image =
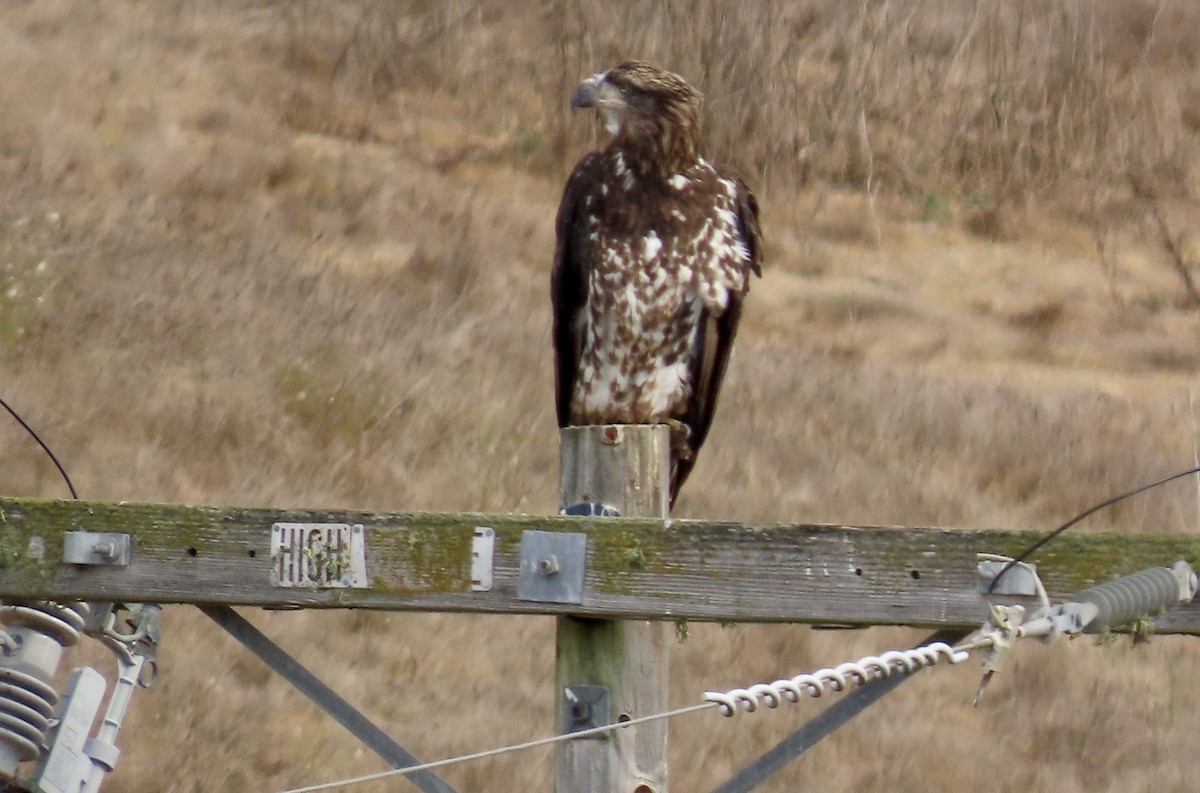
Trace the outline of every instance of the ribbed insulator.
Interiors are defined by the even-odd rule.
[[[52,687],[32,676],[16,670],[0,668],[0,741],[13,749],[21,761],[34,760],[39,754],[39,748],[45,736],[58,697]]]
[[[64,648],[77,644],[90,611],[86,603],[74,603],[65,605],[47,601],[34,603],[0,604],[0,620],[5,640],[0,658],[0,779],[11,778],[18,763],[36,759],[40,753],[58,697],[50,683]]]
[[[1106,628],[1126,625],[1141,617],[1158,613],[1180,600],[1180,583],[1171,569],[1157,566],[1079,592],[1071,599],[1076,602],[1094,604],[1099,611],[1098,616],[1085,628],[1085,632],[1094,633]]]
[[[80,602],[65,605],[47,601],[39,603],[12,604],[0,605],[0,624],[7,626],[24,627],[50,635],[64,647],[72,646],[77,643],[90,610],[88,604]]]

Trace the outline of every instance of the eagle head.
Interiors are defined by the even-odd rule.
[[[631,61],[587,78],[572,92],[571,101],[572,108],[593,108],[603,117],[605,128],[613,137],[612,144],[631,155],[631,164],[634,169],[666,177],[683,171],[699,158],[699,117],[703,96],[678,75],[644,62]]]

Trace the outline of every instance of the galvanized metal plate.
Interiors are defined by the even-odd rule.
[[[570,685],[564,689],[562,723],[562,733],[569,733],[582,731],[610,724],[608,688],[602,685],[589,685]],[[606,737],[602,732],[587,737],[595,739],[602,739]]]
[[[495,530],[490,527],[476,527],[473,533],[471,563],[471,590],[477,592],[491,591],[493,584],[493,568],[495,537]]]
[[[130,560],[130,535],[123,533],[116,533],[81,531],[70,531],[63,534],[63,563],[93,566],[127,566]]]
[[[521,546],[521,562],[518,586],[518,598],[527,601],[581,604],[586,563],[587,535],[580,533],[563,533],[528,530],[522,533]]]
[[[272,525],[271,548],[271,585],[284,588],[366,588],[370,586],[366,568],[366,530],[362,524],[326,523],[276,523]]]

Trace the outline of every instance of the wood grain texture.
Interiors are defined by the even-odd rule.
[[[0,599],[52,598],[171,603],[218,603],[272,607],[342,607],[455,612],[567,614],[596,617],[971,627],[986,618],[986,600],[975,590],[975,553],[1015,554],[1041,535],[1035,532],[788,524],[766,525],[628,518],[578,518],[457,513],[396,513],[0,499]],[[1051,597],[1058,601],[1081,589],[1151,566],[1200,561],[1200,536],[1069,532],[1040,551],[1036,562]],[[270,586],[270,532],[273,522],[358,522],[367,527],[367,566],[373,582],[369,589],[321,590],[284,589]],[[520,536],[524,529],[582,532],[590,537],[582,605],[534,603],[517,599]],[[77,529],[130,533],[133,539],[132,562],[124,568],[77,568],[61,563],[63,532]],[[496,530],[495,585],[490,592],[470,592],[470,541],[475,526],[491,526]],[[1200,633],[1200,609],[1194,604],[1174,610],[1158,621],[1162,632]]]
[[[665,517],[668,513],[670,466],[670,434],[667,425],[603,425],[597,426],[568,427],[560,430],[560,506],[589,502],[617,507],[626,517]]]
[[[610,713],[598,716],[601,724],[667,711],[669,651],[673,626],[662,622],[584,619],[566,616],[558,618],[556,636],[556,679],[560,703],[566,688],[575,685],[602,685],[609,691]],[[670,456],[670,435],[665,425],[564,427],[560,432],[560,504],[564,506],[584,502],[598,502],[617,508],[623,516],[664,518],[668,515]],[[596,793],[611,791],[667,793],[667,720],[659,720],[624,729],[598,739],[582,739],[558,744],[555,756],[555,790],[559,793]],[[619,548],[607,558],[619,569],[639,560],[636,550],[623,556]],[[662,528],[646,526],[644,532],[661,534]],[[637,543],[640,536],[634,532],[627,541]],[[589,567],[598,554],[589,553]]]

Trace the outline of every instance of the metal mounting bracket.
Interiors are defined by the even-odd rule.
[[[495,533],[494,529],[490,527],[476,527],[473,534],[471,556],[471,592],[484,592],[492,590],[493,585],[493,576]]]
[[[608,687],[601,685],[572,685],[564,688],[563,705],[563,734],[591,729],[609,724],[609,708]],[[605,734],[596,734],[583,737],[588,738],[605,738]]]
[[[1022,562],[1010,568],[996,584],[990,595],[1001,595],[1034,596],[1039,594],[1040,583],[1036,571],[1036,565]],[[976,573],[976,590],[981,593],[988,593],[994,579],[1007,565],[1012,559],[991,554],[978,554]]]
[[[518,599],[541,602],[581,604],[582,600],[587,548],[587,535],[580,533],[564,533],[527,530],[522,533],[520,550],[521,562],[518,586]]]
[[[130,535],[122,533],[105,533],[82,530],[65,532],[63,536],[63,563],[91,566],[128,566],[130,559]]]

